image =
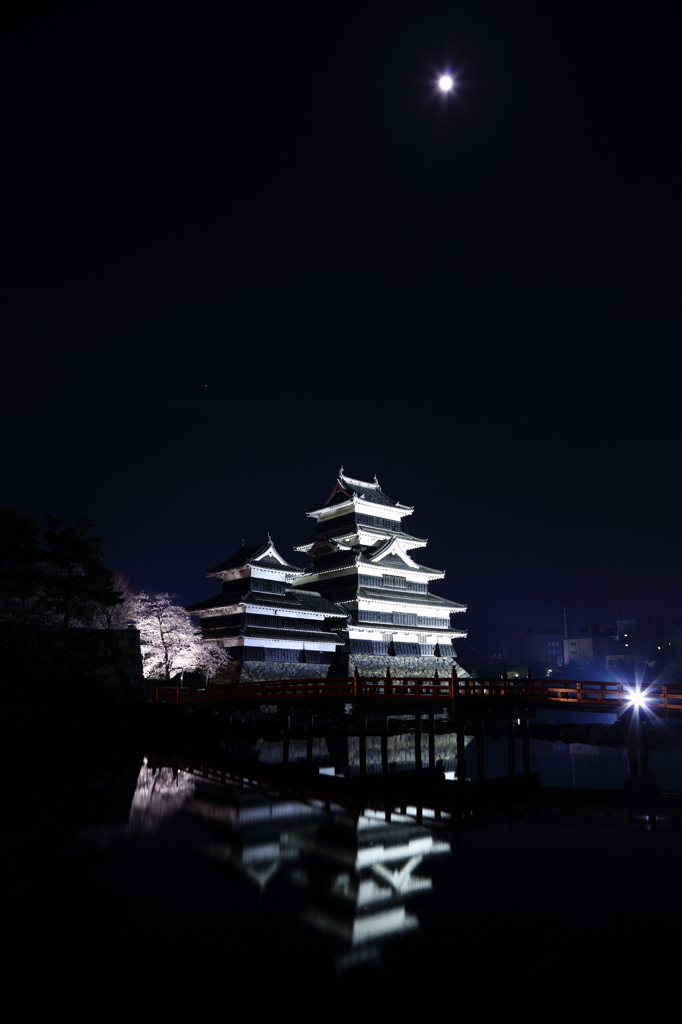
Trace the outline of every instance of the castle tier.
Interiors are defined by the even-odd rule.
[[[450,615],[467,610],[465,606],[429,592],[429,583],[444,577],[444,571],[421,566],[408,554],[412,550],[425,546],[427,542],[406,532],[402,520],[413,512],[412,508],[393,501],[384,494],[377,480],[367,482],[348,477],[342,469],[327,501],[305,513],[317,522],[317,533],[295,546],[295,550],[309,553],[314,561],[293,580],[296,591],[313,590],[350,614],[344,633],[347,672],[356,667],[367,674],[390,667],[393,675],[413,673],[432,676],[436,670],[449,674],[452,668],[463,674],[456,662],[452,639],[466,636],[466,632],[452,627]],[[334,665],[333,674],[345,674],[340,661]]]
[[[347,613],[311,589],[292,589],[291,583],[303,574],[301,569],[286,562],[279,554],[269,538],[268,543],[241,548],[228,560],[206,570],[206,576],[222,579],[222,593],[187,607],[189,614],[199,615],[202,640],[227,649],[234,668],[233,677],[239,676],[242,680],[296,676],[325,676],[336,651],[344,642],[335,630],[346,625]]]

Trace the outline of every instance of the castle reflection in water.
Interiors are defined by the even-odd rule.
[[[382,814],[368,809],[356,815],[340,807],[325,808],[321,801],[300,802],[292,799],[280,799],[236,785],[218,785],[171,766],[153,768],[145,757],[131,807],[130,831],[153,832],[166,817],[180,813],[197,816],[212,826],[213,838],[204,846],[206,856],[240,877],[263,894],[278,876],[298,892],[301,918],[308,926],[334,938],[337,971],[380,958],[382,944],[392,937],[418,928],[418,918],[408,910],[411,895],[432,890],[432,880],[421,871],[429,857],[451,855],[449,838],[415,822],[410,815],[394,815],[389,823]],[[265,746],[262,753],[275,754]]]

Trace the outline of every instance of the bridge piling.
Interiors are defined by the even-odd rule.
[[[314,717],[312,713],[309,713],[307,720],[307,733],[306,756],[307,763],[311,763],[313,759],[313,741]]]
[[[415,766],[416,770],[421,770],[422,768],[421,727],[421,712],[418,712],[415,716]]]
[[[649,763],[648,740],[647,732],[648,730],[648,723],[645,717],[640,717],[638,732],[640,751],[640,761],[641,773],[644,778],[649,777],[650,773]]]
[[[635,729],[631,723],[628,735],[628,756],[631,781],[635,782],[639,776]]]
[[[381,746],[381,759],[382,773],[388,772],[388,715],[384,715],[382,719]]]
[[[459,718],[457,722],[456,734],[457,738],[457,780],[462,782],[465,781],[466,775],[465,752],[465,746],[464,723],[463,719]]]
[[[480,782],[485,780],[485,764],[484,723],[482,718],[478,725],[476,740],[477,768],[477,780]]]
[[[514,725],[514,720],[510,719],[508,723],[507,739],[508,743],[508,775],[512,777],[515,776],[515,748]]]
[[[282,760],[283,764],[289,764],[290,730],[290,707],[285,704],[284,709],[283,745]]]
[[[522,748],[523,770],[523,774],[526,775],[530,774],[530,752],[528,719],[524,716],[521,720],[522,736]]]
[[[366,718],[363,714],[360,719],[359,734],[359,750],[360,772],[360,777],[365,777],[367,773],[366,739],[366,727],[367,723]]]

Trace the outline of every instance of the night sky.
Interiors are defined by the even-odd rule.
[[[507,627],[562,628],[562,605],[571,604],[574,624],[614,618],[610,579],[617,570],[633,578],[630,614],[680,614],[680,365],[678,298],[677,24],[671,3],[479,3],[86,5],[21,3],[1,15],[4,235],[1,501],[36,515],[94,519],[108,566],[126,573],[136,588],[172,591],[186,604],[217,591],[202,570],[270,533],[283,556],[303,564],[290,545],[315,529],[302,511],[326,499],[341,464],[353,476],[379,479],[388,496],[417,508],[408,528],[430,542],[417,558],[448,573],[432,590],[467,604],[473,650],[499,650]],[[458,77],[455,96],[437,96],[435,77],[448,68]]]

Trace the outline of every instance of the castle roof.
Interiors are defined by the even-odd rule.
[[[333,643],[340,647],[344,642],[337,633],[318,630],[294,630],[294,629],[263,627],[255,625],[247,625],[241,628],[239,635],[250,638],[316,643]]]
[[[391,550],[392,543],[388,542],[375,553],[362,552],[356,548],[334,551],[317,557],[315,561],[307,566],[303,572],[307,575],[324,573],[345,568],[363,570],[376,573],[384,569],[399,569],[407,572],[439,577],[444,576],[444,571],[416,564],[409,556],[401,557]]]
[[[382,491],[376,476],[373,482],[363,481],[349,476],[345,474],[342,467],[332,491],[324,503],[306,511],[307,515],[315,516],[328,507],[348,501],[361,500],[372,504],[386,506],[399,509],[407,515],[414,511],[413,507],[406,506],[392,500]]]
[[[416,593],[412,591],[394,590],[387,590],[364,586],[353,586],[334,591],[333,595],[335,604],[342,605],[358,601],[358,599],[365,598],[384,603],[388,605],[405,604],[431,608],[436,612],[448,613],[453,612],[465,611],[467,606],[430,593]],[[338,579],[341,584],[346,580],[342,577]]]
[[[400,527],[400,523],[396,521],[396,530],[383,529],[378,527],[354,523],[319,531],[307,537],[302,541],[293,546],[295,551],[307,552],[318,541],[322,539],[332,540],[338,538],[349,537],[361,531],[375,536],[377,542],[386,539],[386,535],[397,536],[411,547],[421,547],[426,546],[428,540],[415,537],[404,532]],[[331,520],[332,525],[335,520]]]
[[[240,604],[273,608],[282,608],[320,613],[330,617],[345,618],[346,613],[321,596],[318,592],[288,588],[284,595],[270,594],[250,590],[248,585],[249,581],[245,579],[234,582],[246,584],[244,586],[219,594],[189,606],[185,610],[192,613]]]
[[[288,574],[299,574],[303,571],[299,567],[289,564],[276,550],[272,541],[269,537],[267,542],[246,547],[243,542],[240,548],[231,557],[215,566],[206,569],[205,572],[207,576],[217,575],[230,570],[245,567],[259,567],[282,571]]]
[[[449,625],[443,626],[412,626],[368,620],[360,620],[357,613],[352,613],[352,617],[348,627],[355,631],[370,632],[412,633],[416,635],[420,633],[426,632],[430,635],[442,638],[456,637],[463,638],[467,637],[467,632],[458,628],[453,628]]]

